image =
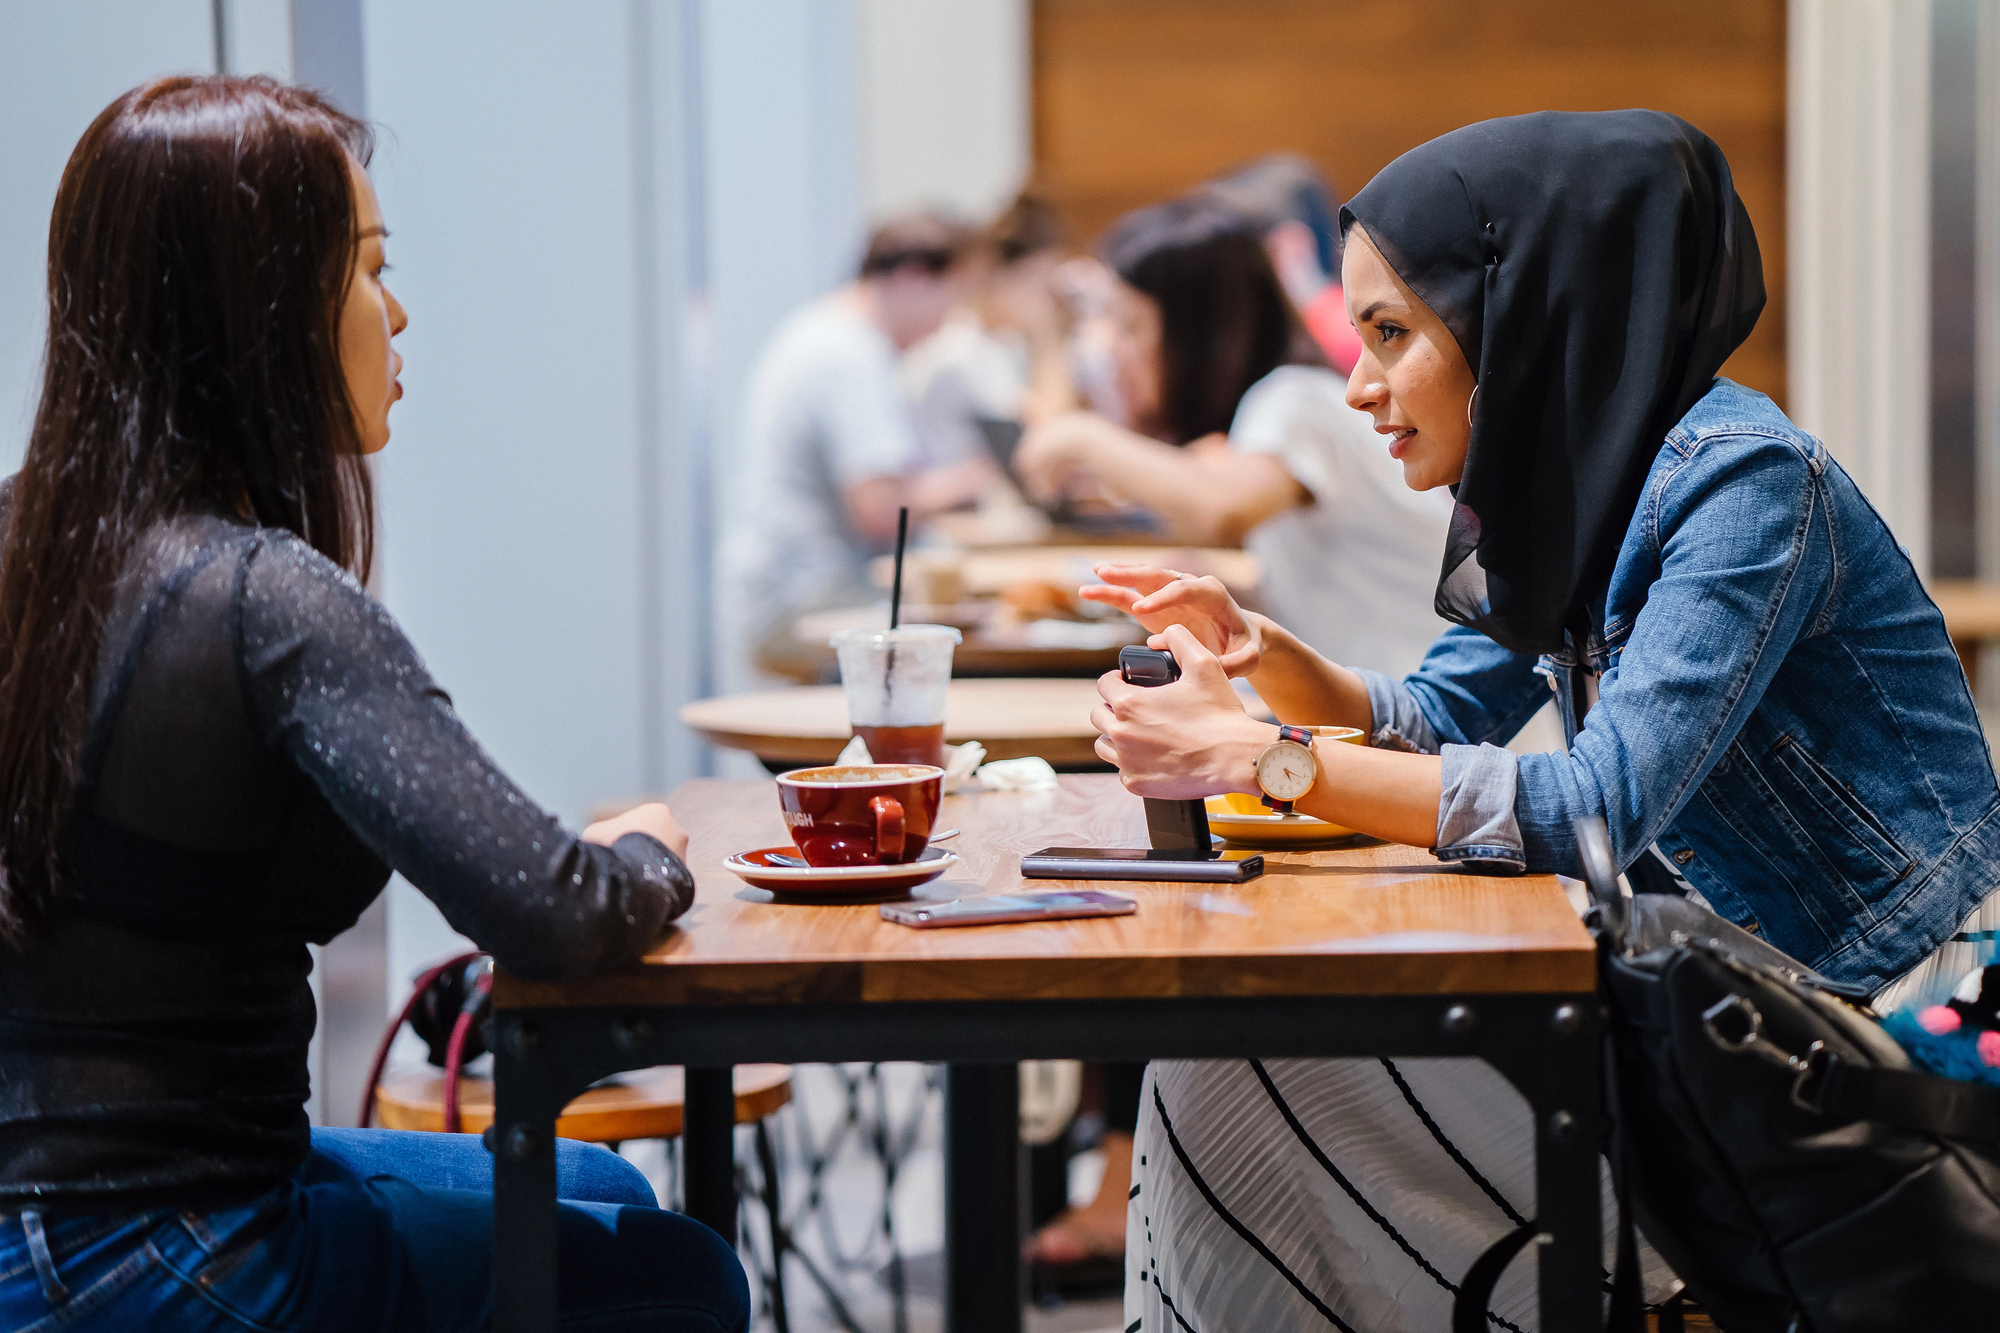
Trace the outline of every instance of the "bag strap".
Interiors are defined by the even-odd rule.
[[[1630,915],[1626,890],[1620,885],[1618,868],[1605,821],[1601,816],[1587,815],[1576,818],[1572,825],[1584,879],[1593,908],[1598,935],[1604,936],[1615,952],[1625,953]]]
[[[372,1059],[357,1120],[359,1127],[366,1128],[371,1125],[375,1107],[375,1098],[388,1055],[398,1032],[409,1019],[428,987],[442,975],[454,968],[463,966],[481,957],[477,950],[456,955],[427,970],[417,978],[407,999],[385,1030]],[[456,1099],[455,1073],[454,1069],[451,1092],[454,1112]]]
[[[1451,1328],[1453,1333],[1485,1333],[1488,1310],[1498,1281],[1510,1263],[1540,1233],[1537,1224],[1531,1220],[1508,1233],[1482,1253],[1462,1279],[1454,1301]]]
[[[1806,1109],[1843,1118],[1871,1120],[1944,1137],[2000,1142],[2000,1089],[1916,1071],[1858,1065],[1841,1060],[1835,1052],[1816,1043],[1806,1056],[1792,1092],[1794,1102]]]

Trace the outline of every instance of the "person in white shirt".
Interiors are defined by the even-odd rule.
[[[738,690],[758,682],[757,649],[808,611],[871,596],[865,586],[865,562],[894,543],[899,508],[910,506],[912,522],[969,502],[994,475],[992,462],[977,457],[950,468],[924,469],[912,415],[899,382],[901,354],[937,329],[959,296],[963,229],[936,215],[919,213],[892,220],[874,231],[856,280],[791,314],[770,338],[749,381],[740,446],[722,475],[724,504],[715,583],[723,686]]]
[[[1036,498],[1047,499],[1092,483],[1160,514],[1171,537],[1195,545],[1242,546],[1260,559],[1264,573],[1260,594],[1269,611],[1333,661],[1398,674],[1414,669],[1445,624],[1430,608],[1451,511],[1443,492],[1410,492],[1368,417],[1345,405],[1346,384],[1302,328],[1269,262],[1254,221],[1211,197],[1195,196],[1139,210],[1115,223],[1100,249],[1117,280],[1110,301],[1110,338],[1127,427],[1090,412],[1062,413],[1028,432],[1015,456],[1015,468]]]
[[[935,333],[910,350],[903,367],[904,388],[916,411],[920,450],[928,464],[942,466],[990,453],[980,420],[1033,423],[1075,404],[1066,359],[1067,316],[1058,290],[1057,271],[1065,255],[1065,230],[1054,208],[1039,196],[1025,190],[983,230],[968,256],[970,294]]]

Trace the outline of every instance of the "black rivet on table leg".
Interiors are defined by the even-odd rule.
[[[1558,1143],[1566,1143],[1573,1139],[1577,1129],[1575,1118],[1571,1113],[1565,1110],[1558,1110],[1548,1118],[1548,1132],[1551,1139]]]
[[[623,1052],[632,1053],[641,1049],[653,1038],[653,1024],[642,1016],[628,1016],[617,1021],[613,1028],[613,1042]]]
[[[541,1145],[540,1135],[533,1129],[524,1125],[516,1125],[509,1130],[505,1139],[505,1150],[510,1159],[517,1161],[528,1161],[539,1153]]]
[[[481,1133],[482,1146],[491,1154],[496,1150],[496,1126],[489,1124]]]
[[[1445,1010],[1442,1020],[1442,1026],[1447,1033],[1461,1034],[1471,1031],[1477,1023],[1477,1015],[1471,1007],[1463,1004],[1454,1004]]]
[[[1577,1005],[1565,1003],[1558,1006],[1552,1015],[1552,1025],[1557,1032],[1564,1034],[1573,1034],[1581,1029],[1583,1022],[1583,1013]]]
[[[515,1021],[510,1027],[507,1034],[508,1048],[516,1058],[527,1058],[539,1048],[540,1035],[535,1025],[527,1021]]]

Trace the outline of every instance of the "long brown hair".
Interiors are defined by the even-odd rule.
[[[372,558],[373,499],[339,357],[338,322],[359,241],[348,159],[366,162],[373,144],[368,128],[312,93],[262,78],[176,77],[149,82],[116,99],[89,126],[66,165],[51,218],[44,383],[0,550],[0,806],[8,820],[0,846],[0,936],[20,948],[48,913],[60,889],[59,842],[76,795],[96,662],[114,585],[139,536],[163,518],[213,508],[292,533],[363,577]]]
[[[1302,326],[1268,259],[1254,220],[1212,198],[1194,195],[1137,210],[1116,221],[1099,246],[1102,259],[1125,283],[1155,299],[1161,314],[1161,384],[1158,420],[1146,425],[1171,443],[1184,444],[1213,433],[1227,432],[1242,396],[1259,380],[1282,364],[1325,364],[1325,359]]]

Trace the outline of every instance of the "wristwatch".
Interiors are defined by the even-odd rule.
[[[1283,724],[1279,729],[1279,738],[1262,752],[1255,765],[1255,775],[1262,792],[1262,804],[1281,814],[1291,814],[1294,803],[1310,791],[1317,779],[1318,765],[1312,746],[1311,730]]]

